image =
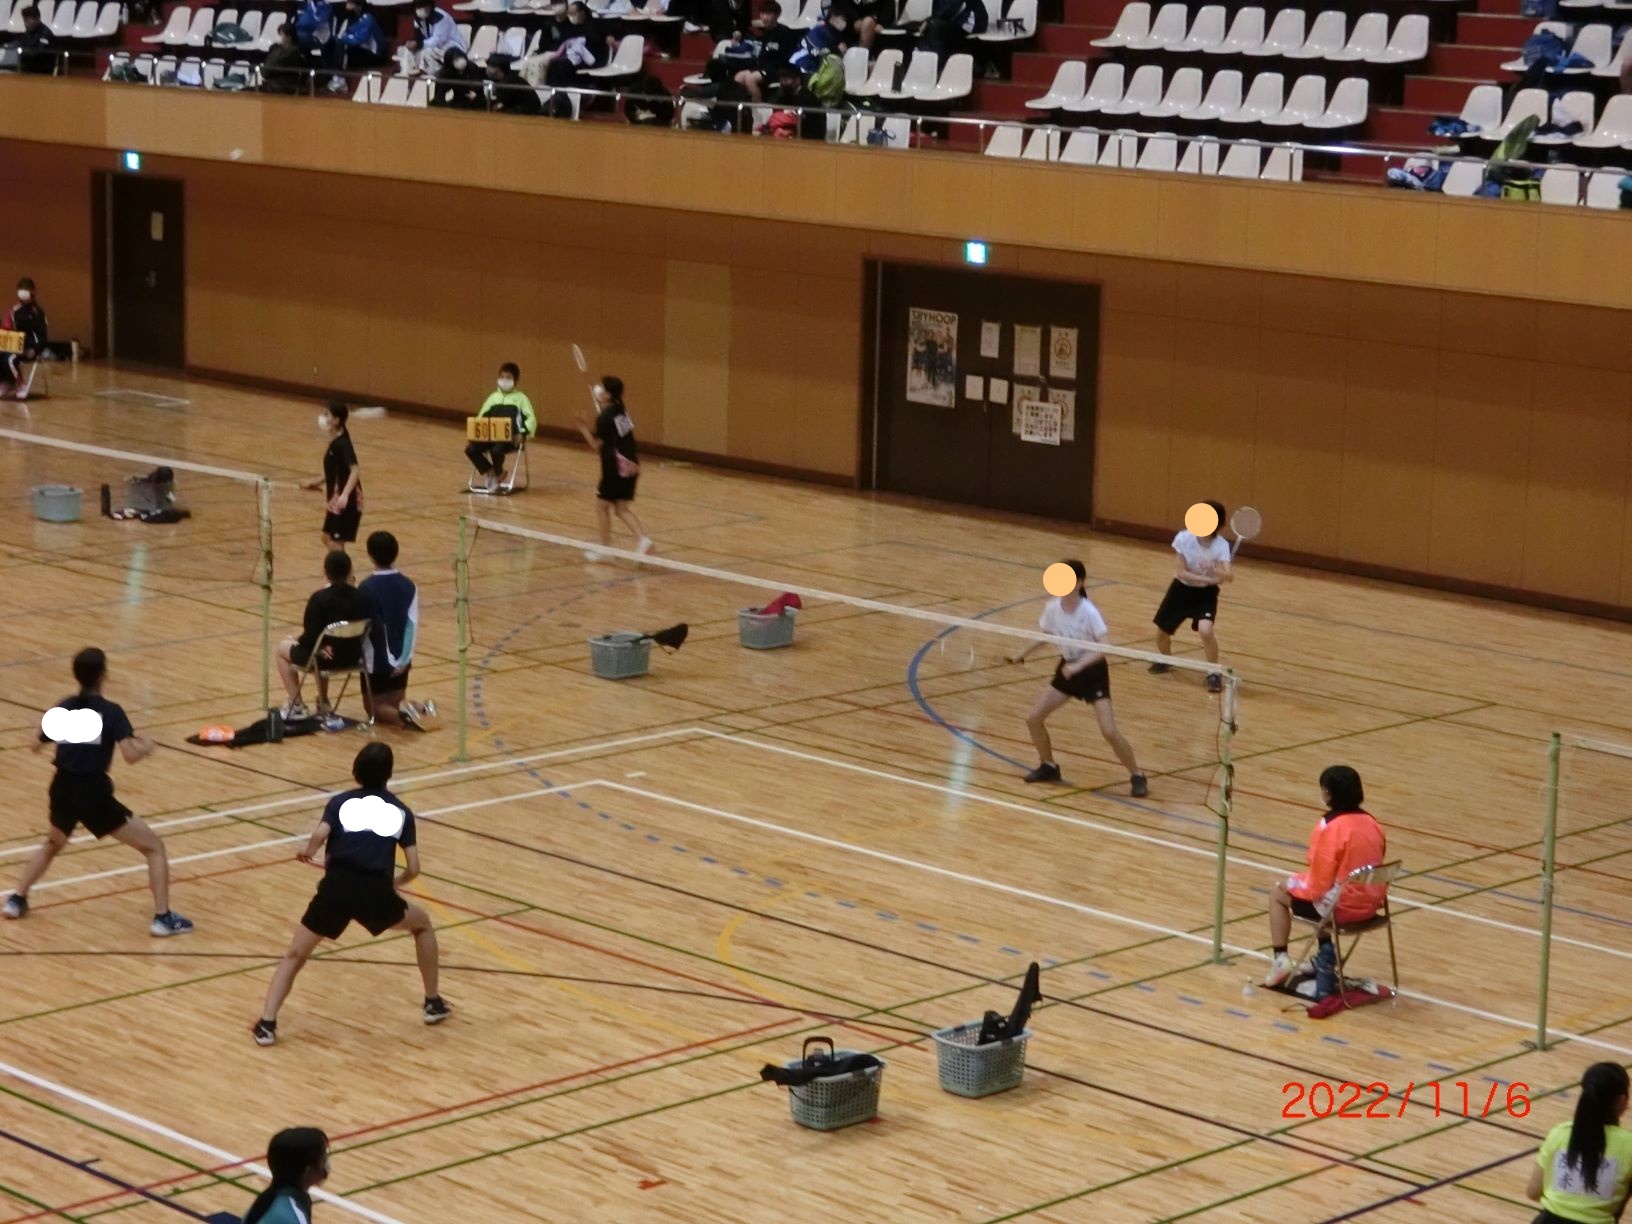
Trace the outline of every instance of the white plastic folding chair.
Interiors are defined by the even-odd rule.
[[[185,37],[185,46],[193,48],[202,48],[208,43],[209,35],[215,24],[215,11],[213,7],[201,7],[195,11]]]
[[[1258,46],[1243,49],[1242,54],[1249,56],[1266,58],[1283,56],[1293,49],[1301,48],[1305,42],[1305,13],[1296,9],[1281,9],[1276,15],[1263,40]]]
[[[529,31],[523,26],[514,26],[507,29],[500,39],[498,52],[509,56],[513,59],[520,59],[527,51],[529,36]]]
[[[431,81],[424,77],[418,77],[411,82],[404,105],[419,108],[426,108],[429,104],[431,89]]]
[[[933,0],[906,0],[900,10],[895,24],[885,28],[892,33],[901,33],[930,18],[933,11]]]
[[[470,61],[478,65],[483,65],[488,57],[497,49],[500,33],[499,27],[492,25],[484,25],[477,29],[474,37],[469,46],[468,54]]]
[[[1581,175],[1576,169],[1552,168],[1543,172],[1540,179],[1540,201],[1547,204],[1576,206],[1581,203]]]
[[[141,39],[144,44],[153,45],[171,45],[175,42],[185,42],[186,34],[192,18],[191,8],[186,5],[181,5],[171,11],[165,27],[155,34],[146,36]]]
[[[1580,124],[1582,133],[1590,132],[1594,129],[1596,117],[1596,99],[1589,90],[1575,90],[1564,94],[1551,104],[1551,123],[1560,126],[1576,123]],[[1571,143],[1572,137],[1556,133],[1538,134],[1531,136],[1531,143],[1546,145],[1558,145]]]
[[[1586,149],[1601,149],[1619,148],[1632,142],[1632,95],[1614,95],[1607,101],[1594,128],[1575,137],[1572,143],[1576,147]]]
[[[1458,160],[1451,165],[1441,186],[1441,190],[1444,195],[1456,197],[1472,197],[1484,180],[1487,165],[1484,161]]]
[[[797,0],[786,0],[783,6],[782,24],[793,30],[802,31],[812,28],[820,22],[822,13],[822,0],[807,0],[802,4]]]
[[[1585,66],[1565,68],[1558,70],[1564,75],[1588,74],[1608,64],[1615,54],[1612,27],[1606,23],[1595,23],[1582,26],[1571,47],[1571,55],[1585,58],[1589,63]]]
[[[1598,209],[1620,209],[1620,194],[1619,181],[1623,174],[1618,170],[1592,172],[1588,181],[1586,191],[1586,206]]]
[[[636,76],[641,71],[644,55],[644,36],[636,34],[625,36],[618,44],[614,55],[606,66],[585,70],[584,75],[596,78],[615,78]]]
[[[1342,80],[1333,92],[1324,112],[1302,122],[1305,128],[1316,131],[1328,131],[1352,128],[1357,128],[1366,121],[1369,105],[1369,81],[1360,77],[1350,77]]]
[[[1136,169],[1172,172],[1177,169],[1178,157],[1178,137],[1163,133],[1150,136],[1135,163]]]
[[[1099,107],[1100,112],[1107,115],[1129,115],[1138,113],[1160,101],[1163,89],[1163,71],[1159,66],[1146,64],[1135,71],[1122,98]]]
[[[1346,14],[1337,10],[1327,10],[1318,14],[1310,27],[1304,43],[1298,47],[1289,49],[1283,53],[1285,58],[1298,59],[1316,59],[1329,58],[1332,52],[1342,50],[1346,43]]]
[[[1079,165],[1096,165],[1099,154],[1099,140],[1097,132],[1087,131],[1078,131],[1070,134],[1061,151],[1058,159],[1061,163]]]
[[[1261,148],[1256,145],[1235,144],[1230,146],[1224,155],[1217,171],[1219,177],[1258,179],[1261,160]]]
[[[1092,40],[1090,45],[1101,48],[1120,48],[1145,38],[1150,31],[1151,7],[1145,0],[1134,0],[1123,7],[1112,31],[1108,35]]]
[[[1135,136],[1129,133],[1108,134],[1101,146],[1098,165],[1105,168],[1132,167],[1136,161],[1137,141]]]
[[[1206,52],[1222,45],[1226,31],[1226,9],[1221,5],[1204,5],[1197,12],[1186,37],[1170,49],[1176,53],[1197,53]]]
[[[376,73],[368,73],[360,79],[358,87],[353,95],[353,101],[364,103],[376,103],[382,101],[385,81]]]
[[[1573,37],[1574,29],[1572,23],[1560,21],[1545,21],[1536,24],[1533,28],[1530,37],[1535,37],[1544,33],[1554,35],[1568,45]],[[1527,66],[1521,53],[1501,64],[1500,68],[1505,71],[1516,72],[1523,72]]]
[[[1502,88],[1496,85],[1478,85],[1471,90],[1458,117],[1474,133],[1485,133],[1499,126],[1502,118]]]
[[[1262,45],[1265,37],[1265,12],[1262,7],[1250,6],[1238,10],[1226,35],[1219,45],[1205,49],[1209,54],[1243,54]]]
[[[1280,112],[1264,117],[1262,123],[1272,127],[1299,127],[1308,125],[1311,120],[1323,114],[1326,108],[1326,83],[1323,77],[1309,73],[1296,79]]]
[[[1204,137],[1189,142],[1180,158],[1177,168],[1178,172],[1202,175],[1216,175],[1218,171],[1219,157],[1219,146],[1217,140]]]
[[[993,130],[984,150],[985,156],[1014,159],[1020,157],[1024,148],[1025,130],[1020,124],[1001,124]]]
[[[1087,65],[1083,60],[1068,60],[1060,64],[1048,92],[1041,97],[1028,100],[1025,104],[1027,109],[1045,111],[1061,109],[1082,98],[1087,92]]]
[[[1278,145],[1271,149],[1264,161],[1263,169],[1259,177],[1264,181],[1298,182],[1302,179],[1303,150],[1294,146]]]
[[[886,85],[877,96],[894,101],[915,100],[934,90],[939,76],[937,55],[933,51],[914,50],[898,87]]]
[[[1385,14],[1373,12],[1361,15],[1350,32],[1347,44],[1327,53],[1325,58],[1331,61],[1342,62],[1364,61],[1385,51],[1388,40],[1388,19]]]
[[[271,11],[266,14],[258,35],[250,47],[253,52],[267,53],[277,42],[279,27],[286,23],[287,15],[278,11]]]
[[[1265,123],[1271,116],[1280,114],[1284,109],[1284,76],[1278,72],[1263,72],[1253,77],[1242,105],[1236,111],[1218,116],[1222,123],[1233,125],[1243,125]]]
[[[12,15],[12,0],[0,0],[0,31],[10,32],[9,25]],[[18,7],[26,7],[26,0]]]
[[[1096,70],[1087,91],[1076,101],[1065,104],[1061,109],[1073,113],[1088,113],[1101,111],[1105,105],[1119,101],[1124,93],[1125,68],[1119,63],[1102,63]]]
[[[1377,64],[1391,64],[1416,62],[1425,59],[1428,53],[1430,28],[1427,15],[1419,13],[1405,14],[1399,19],[1387,44],[1380,52],[1367,56],[1365,62]]]
[[[1185,39],[1188,21],[1188,11],[1185,3],[1165,3],[1157,11],[1146,36],[1126,43],[1127,49],[1135,51],[1152,51],[1170,49]]]
[[[845,76],[845,90],[847,94],[864,85],[867,79],[869,68],[869,51],[866,47],[857,46],[846,49],[842,60]],[[716,47],[716,56],[725,44]]]
[[[1242,104],[1242,73],[1234,68],[1216,72],[1208,85],[1207,92],[1199,103],[1183,115],[1186,120],[1211,122],[1216,121],[1224,115],[1238,111]]]
[[[122,68],[131,63],[131,55],[127,52],[114,52],[108,58],[102,78],[104,82],[111,81],[115,71]]]
[[[967,99],[973,91],[974,73],[973,55],[966,53],[958,53],[949,57],[933,87],[919,94],[919,101],[934,103],[956,103]]]
[[[1202,86],[1203,76],[1200,68],[1186,67],[1177,70],[1169,80],[1164,96],[1157,102],[1142,109],[1139,113],[1144,117],[1160,119],[1177,117],[1199,106],[1202,98]]]
[[[1542,122],[1546,122],[1549,108],[1549,95],[1545,89],[1524,89],[1514,96],[1503,119],[1494,129],[1481,134],[1489,139],[1499,141],[1506,137],[1522,120],[1533,115]]]
[[[875,59],[870,73],[863,85],[855,89],[850,89],[847,85],[847,94],[856,97],[875,97],[891,86],[895,73],[903,61],[903,54],[900,50],[891,48],[879,52]]]
[[[49,20],[42,22],[56,39],[66,39],[70,37],[78,14],[78,6],[76,0],[61,0]]]
[[[101,6],[97,0],[83,0],[75,17],[74,25],[69,34],[70,39],[82,41],[89,40],[95,36]]]
[[[1027,140],[1022,156],[1022,160],[1041,161],[1054,161],[1059,158],[1061,130],[1054,127],[1033,128]]]
[[[1632,37],[1624,37],[1619,47],[1609,61],[1603,65],[1592,70],[1592,75],[1604,77],[1618,78],[1632,51]]]

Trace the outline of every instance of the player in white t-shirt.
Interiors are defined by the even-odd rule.
[[[1217,511],[1218,525],[1210,536],[1198,537],[1186,529],[1178,531],[1171,545],[1177,556],[1176,573],[1154,617],[1158,630],[1156,645],[1160,654],[1171,654],[1172,635],[1187,619],[1198,632],[1206,659],[1216,664],[1219,653],[1214,628],[1217,611],[1219,586],[1233,577],[1230,546],[1221,533],[1225,518],[1225,508],[1219,501],[1210,500],[1204,503]],[[1222,683],[1220,673],[1208,673],[1206,683],[1209,691],[1221,692]],[[1152,673],[1160,674],[1171,670],[1166,663],[1155,663],[1149,668]]]
[[[1060,782],[1062,773],[1054,758],[1046,721],[1051,714],[1073,698],[1089,703],[1105,739],[1131,776],[1131,793],[1138,798],[1148,794],[1147,780],[1139,770],[1132,747],[1117,727],[1111,701],[1108,667],[1105,655],[1087,648],[1060,645],[1061,658],[1048,689],[1039,695],[1027,716],[1027,727],[1039,754],[1039,765],[1026,775],[1026,782]],[[1108,639],[1108,628],[1098,609],[1085,594],[1086,569],[1081,561],[1067,560],[1078,582],[1071,594],[1049,600],[1041,615],[1038,627],[1050,635],[1094,643]],[[1036,641],[1008,661],[1019,664],[1036,649],[1051,644]]]

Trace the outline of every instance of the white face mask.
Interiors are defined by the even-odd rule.
[[[319,429],[324,432],[328,432],[332,430],[332,421],[328,414],[324,412],[320,412],[317,417],[317,424]]]
[[[27,289],[19,289],[17,292],[18,300],[25,302],[31,301],[32,296],[32,291]]]
[[[608,402],[609,398],[603,385],[596,383],[592,389],[592,394],[597,403],[603,403]]]
[[[506,377],[502,377],[497,380],[498,389],[502,392],[508,392],[512,390],[515,384],[513,379]]]

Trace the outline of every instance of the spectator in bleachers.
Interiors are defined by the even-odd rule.
[[[507,54],[495,53],[489,57],[485,66],[485,76],[491,87],[492,110],[513,114],[537,116],[543,114],[543,104],[536,91],[520,76],[515,67],[515,58]]]
[[[873,47],[884,11],[883,0],[831,0],[824,4],[824,9],[836,9],[845,16],[852,44],[869,48]]]
[[[832,54],[841,56],[846,47],[848,16],[843,12],[835,9],[830,11],[822,20],[805,32],[798,47],[789,60],[807,79],[815,73],[825,56]]]
[[[751,22],[751,0],[708,0],[707,25],[710,37],[719,42],[746,31]]]
[[[434,0],[417,0],[414,9],[413,31],[397,52],[402,73],[411,76],[417,74],[436,75],[446,54],[453,49],[468,53],[468,45],[452,16],[437,6]]]
[[[821,103],[811,91],[807,80],[795,65],[785,62],[779,69],[776,79],[767,92],[767,101],[777,108],[767,126],[771,136],[820,140],[825,138],[826,117],[820,110],[812,111],[807,108],[820,108]]]
[[[330,52],[333,35],[332,10],[328,0],[304,0],[295,15],[294,30],[297,44],[310,56],[321,61],[326,61]]]
[[[482,73],[471,64],[465,51],[455,48],[447,53],[436,76],[429,105],[459,109],[483,109],[485,104]]]
[[[633,81],[625,100],[625,117],[629,123],[639,125],[669,127],[673,125],[675,112],[674,104],[667,88],[661,80],[647,72]]]
[[[787,65],[800,40],[794,31],[780,24],[780,6],[773,0],[765,0],[756,12],[754,23],[747,35],[733,39],[733,46],[740,44],[746,53],[740,58],[747,62],[732,74],[734,81],[741,86],[751,101],[757,104],[764,100],[766,90],[774,83],[782,67]]]
[[[262,92],[292,94],[299,92],[301,80],[309,65],[307,54],[297,43],[293,24],[286,22],[279,26],[277,43],[268,54],[262,65]]]
[[[56,52],[54,36],[41,18],[39,8],[31,4],[22,10],[24,30],[11,44],[17,49],[19,69],[24,72],[46,74],[51,74],[55,66]]]
[[[346,20],[338,39],[343,67],[348,70],[371,69],[384,66],[390,59],[387,49],[387,40],[379,23],[371,11],[368,0],[346,0]]]
[[[943,67],[948,57],[966,50],[971,36],[987,32],[990,16],[982,0],[935,0],[930,18],[918,26],[918,48],[934,53]]]
[[[589,69],[603,66],[608,62],[610,39],[593,18],[587,5],[580,0],[571,0],[567,7],[565,22],[549,31],[555,44],[539,55],[529,57],[522,65],[522,74],[530,83],[555,87],[570,87],[580,83],[580,74]]]

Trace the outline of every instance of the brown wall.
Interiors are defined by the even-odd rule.
[[[1160,528],[1202,495],[1258,505],[1271,526],[1268,543],[1313,556],[1632,608],[1632,361],[1624,312],[1601,308],[999,245],[994,267],[1103,284],[1095,510],[1101,521]],[[146,172],[187,178],[189,362],[201,367],[468,412],[500,359],[516,359],[546,421],[564,425],[584,395],[565,353],[573,340],[629,380],[645,436],[669,446],[837,476],[857,476],[863,264],[869,258],[956,263],[961,245],[949,240],[304,172],[152,158]],[[0,228],[0,276],[35,274],[59,332],[90,337],[88,172],[113,160],[103,152],[0,143],[0,215],[27,220]]]

